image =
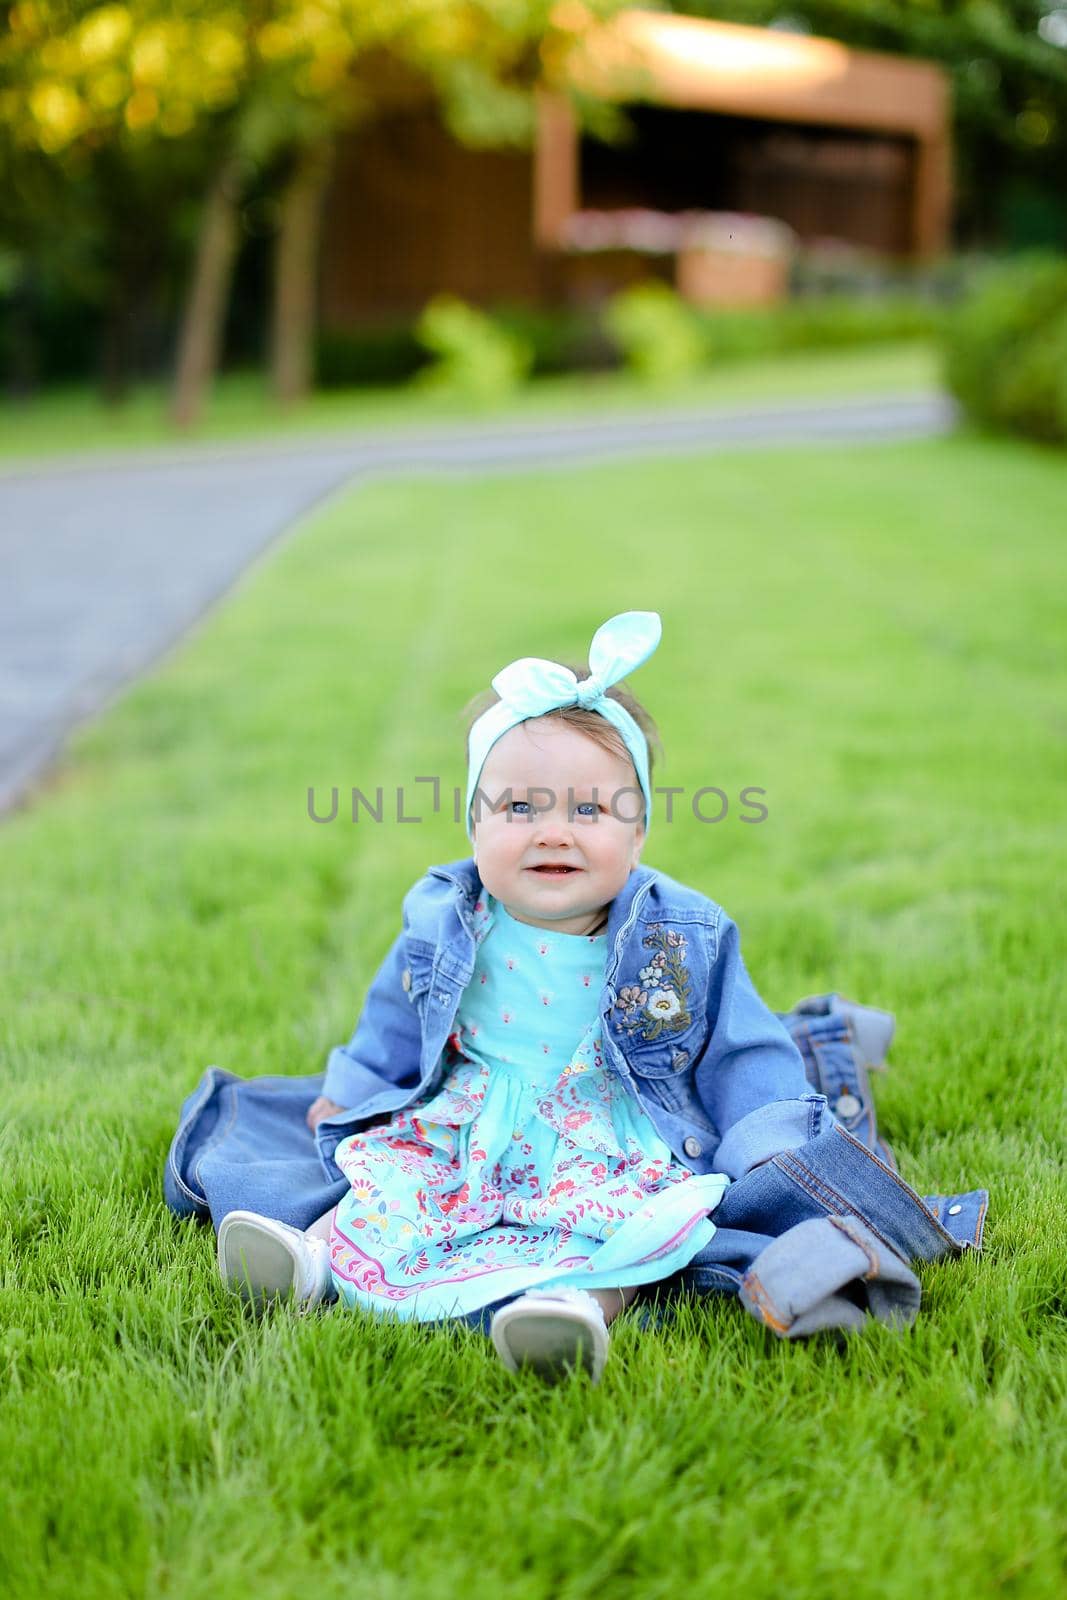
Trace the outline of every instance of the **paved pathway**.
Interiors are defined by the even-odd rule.
[[[644,454],[744,448],[773,443],[847,443],[920,437],[952,429],[956,415],[950,400],[934,395],[763,405],[744,411],[660,411],[654,414],[456,426],[212,446],[175,447],[121,456],[88,455],[0,469],[0,812],[14,804],[59,750],[71,727],[101,708],[121,686],[149,665],[230,587],[247,565],[314,504],[354,480],[389,473],[508,470]]]

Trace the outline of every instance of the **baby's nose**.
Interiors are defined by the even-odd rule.
[[[539,811],[535,819],[535,833],[538,840],[543,840],[547,843],[566,842],[572,838],[572,824],[567,812],[566,803],[558,803],[543,811]]]

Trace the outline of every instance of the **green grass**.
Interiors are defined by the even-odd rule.
[[[959,437],[905,445],[756,452],[485,479],[376,483],[320,511],[162,666],[85,732],[34,801],[0,830],[3,1228],[0,1306],[0,1588],[19,1597],[449,1597],[581,1600],[621,1591],[647,1600],[730,1591],[804,1599],[1062,1595],[1067,1485],[1064,1112],[1065,629],[1062,460],[1034,446]],[[832,988],[896,1012],[899,1032],[877,1091],[881,1127],[919,1192],[991,1189],[984,1254],[920,1267],[924,1308],[907,1332],[872,1324],[849,1341],[780,1342],[731,1300],[686,1301],[676,1325],[656,1335],[621,1320],[603,1384],[547,1389],[509,1376],[468,1329],[395,1328],[346,1312],[252,1320],[216,1283],[210,1235],[164,1210],[159,1174],[180,1101],[210,1061],[242,1073],[314,1071],[354,1024],[368,979],[398,926],[400,896],[424,865],[466,854],[466,836],[444,813],[419,826],[311,825],[306,787],[463,782],[458,707],[515,653],[578,654],[600,620],[630,605],[661,610],[665,641],[633,684],[660,722],[668,755],[658,783],[765,787],[770,816],[761,827],[655,820],[645,859],[719,899],[740,924],[749,970],[774,1007]]]
[[[583,415],[650,407],[660,402],[680,406],[733,406],[770,400],[922,392],[938,385],[938,357],[930,343],[918,342],[819,352],[799,351],[758,360],[737,360],[663,390],[650,388],[624,372],[537,380],[507,399],[491,405],[413,385],[318,392],[294,412],[279,411],[256,374],[228,375],[217,384],[201,424],[181,436],[167,423],[165,391],[157,384],[138,387],[123,406],[109,411],[87,386],[59,387],[28,403],[0,402],[0,460],[80,450],[145,448],[184,439],[218,441],[266,435],[289,436],[429,422]]]

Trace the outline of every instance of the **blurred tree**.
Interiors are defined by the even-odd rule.
[[[298,398],[309,387],[319,218],[336,135],[406,98],[433,91],[457,134],[473,143],[524,140],[532,136],[532,89],[541,78],[560,72],[568,49],[591,23],[619,7],[616,0],[378,0],[125,0],[101,5],[88,0],[0,0],[9,27],[0,39],[0,162],[16,176],[34,170],[26,202],[10,207],[30,237],[45,239],[49,196],[56,193],[88,231],[104,232],[108,205],[123,246],[104,274],[116,306],[129,306],[138,279],[158,268],[174,212],[197,181],[202,197],[176,357],[172,412],[179,425],[195,421],[217,362],[239,238],[239,204],[254,176],[271,173],[279,185],[271,346],[274,390],[283,401]],[[163,204],[153,205],[149,193],[158,180]],[[122,339],[116,336],[114,364],[120,366]]]
[[[1067,244],[1067,191],[1063,177],[1067,151],[1067,0],[674,0],[667,8],[681,13],[758,26],[765,25],[835,38],[855,47],[919,56],[941,62],[949,71],[953,82],[957,215],[960,242],[967,245]],[[1041,239],[1017,235],[1010,219],[1025,210],[1043,232]]]
[[[147,290],[171,265],[185,210],[203,187],[205,171],[215,166],[220,129],[239,102],[246,55],[241,14],[191,0],[142,0],[102,5],[82,0],[23,0],[5,6],[7,27],[0,34],[0,161],[5,181],[4,233],[18,242],[24,262],[53,264],[60,238],[77,242],[81,289],[104,313],[103,365],[106,393],[120,394],[128,369],[127,348]]]
[[[274,392],[284,403],[301,397],[310,385],[320,213],[338,133],[400,106],[419,103],[432,92],[456,136],[470,144],[528,143],[534,135],[533,92],[540,81],[560,80],[567,53],[591,24],[619,8],[623,0],[569,0],[424,0],[333,0],[326,11],[323,0],[294,0],[288,13],[260,36],[259,49],[272,63],[269,95],[254,115],[269,118],[286,171],[275,250],[275,287],[271,343]]]

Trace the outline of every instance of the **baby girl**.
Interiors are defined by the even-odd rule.
[[[306,1121],[349,1184],[339,1203],[305,1232],[252,1212],[232,1210],[220,1224],[218,1250],[223,1280],[257,1300],[288,1291],[309,1305],[334,1297],[348,1307],[423,1322],[460,1317],[484,1327],[509,1370],[528,1363],[550,1378],[575,1363],[599,1378],[608,1354],[610,1323],[639,1290],[675,1275],[713,1238],[712,1215],[732,1179],[809,1137],[824,1097],[811,1093],[799,1053],[781,1022],[757,996],[741,959],[736,926],[714,901],[640,862],[652,815],[650,716],[618,683],[656,650],[662,630],[655,612],[626,612],[602,624],[591,642],[588,672],[531,657],[514,661],[497,675],[468,732],[467,817],[471,857],[429,869],[404,898],[402,930],[371,985],[353,1040],[331,1054],[323,1089]]]

